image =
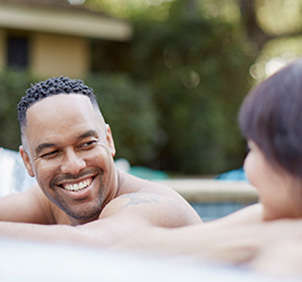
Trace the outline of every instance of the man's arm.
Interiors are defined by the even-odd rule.
[[[50,224],[54,223],[51,215],[49,202],[41,191],[37,185],[23,192],[16,193],[6,196],[0,198],[0,221],[18,222],[29,223],[46,224]]]
[[[135,212],[132,218],[140,223],[141,228],[131,229],[136,231],[131,234],[124,232],[120,232],[129,235],[120,237],[113,245],[114,248],[130,249],[164,254],[165,255],[187,255],[195,257],[199,259],[218,261],[226,263],[237,264],[246,262],[256,257],[259,251],[271,240],[271,236],[279,227],[269,227],[269,224],[266,225],[259,220],[261,217],[261,207],[258,205],[253,205],[223,218],[202,224],[198,224],[176,228],[164,228],[160,225],[150,225],[150,223],[140,222],[141,218],[135,217]],[[97,222],[87,224],[97,227]],[[127,220],[120,217],[121,222]]]
[[[82,243],[86,245],[98,245],[104,247],[111,247],[116,244],[120,244],[126,235],[131,237],[135,230],[153,227],[154,226],[171,228],[199,223],[202,222],[197,214],[187,207],[187,203],[180,197],[172,197],[168,191],[161,194],[143,193],[139,192],[124,194],[111,201],[103,210],[98,220],[82,226],[75,227],[64,225],[57,225],[45,226],[39,224],[50,224],[55,223],[50,217],[49,206],[49,202],[37,186],[25,192],[11,195],[1,199],[0,208],[0,221],[9,221],[0,223],[0,235],[47,241],[61,241]],[[17,223],[11,221],[24,222],[28,224]],[[39,223],[37,224],[29,224],[30,223]]]
[[[218,261],[226,263],[237,264],[246,262],[256,257],[259,251],[271,240],[271,236],[279,227],[275,227],[270,228],[260,221],[261,217],[261,205],[256,205],[250,206],[224,218],[209,223],[201,224],[194,224],[184,227],[191,217],[189,213],[186,218],[184,216],[186,208],[179,209],[179,202],[174,206],[170,203],[170,208],[175,211],[172,217],[166,206],[160,206],[166,201],[157,195],[149,195],[135,193],[125,195],[113,201],[101,215],[101,220],[92,222],[78,227],[82,230],[89,231],[94,230],[94,234],[101,232],[103,237],[111,248],[136,250],[173,255],[188,255],[203,259]],[[158,213],[153,213],[155,209]]]
[[[36,240],[44,242],[64,243],[105,248],[116,248],[129,249],[124,243],[132,238],[135,242],[136,238],[135,233],[143,235],[156,226],[167,227],[176,227],[201,222],[198,220],[192,220],[191,214],[182,213],[186,209],[180,202],[169,199],[171,203],[167,205],[166,199],[158,195],[149,195],[138,193],[132,193],[120,197],[112,201],[104,210],[99,219],[83,225],[74,226],[64,225],[49,225],[9,222],[0,222],[0,235],[11,238],[22,239]],[[136,246],[130,250],[140,250]],[[171,214],[171,209],[176,210]]]
[[[301,242],[302,234],[302,220],[278,220],[270,222],[248,224],[244,225],[237,224],[228,226],[224,223],[221,225],[202,224],[172,229],[153,227],[154,228],[137,229],[131,237],[125,237],[123,241],[119,244],[118,243],[113,247],[120,249],[138,250],[171,256],[188,256],[203,261],[235,265],[243,264],[257,269],[263,257],[262,253],[268,254],[272,247],[276,246],[281,242]],[[265,261],[268,256],[264,256]]]
[[[0,236],[15,239],[30,240],[53,243],[63,243],[105,248],[114,246],[120,238],[131,235],[136,230],[149,226],[141,216],[132,216],[127,212],[123,215],[118,213],[115,215],[102,219],[95,220],[91,223],[83,225],[73,226],[61,224],[51,224],[47,225],[43,224],[38,224],[2,221],[0,223]]]
[[[264,223],[238,224],[223,222],[219,224],[197,224],[180,228],[169,228],[159,227],[158,223],[165,227],[165,219],[160,223],[157,217],[153,218],[156,222],[152,222],[152,214],[148,210],[153,205],[160,207],[162,199],[153,199],[154,203],[142,202],[139,194],[139,200],[134,196],[134,202],[125,196],[117,199],[113,206],[97,220],[86,224],[77,226],[57,225],[44,225],[0,222],[0,234],[8,237],[74,244],[95,247],[121,249],[135,251],[143,251],[173,255],[187,255],[202,259],[234,264],[245,263],[254,259],[273,241],[300,238],[302,234],[302,226],[300,220],[287,220]],[[164,219],[166,215],[164,211],[160,216]],[[179,215],[176,211],[175,218]]]
[[[134,230],[138,231],[158,227],[156,230],[164,230],[163,228],[172,228],[196,224],[201,222],[200,218],[187,207],[187,203],[180,197],[169,194],[175,192],[159,188],[158,189],[164,192],[154,194],[144,192],[123,194],[109,203],[102,212],[99,219],[95,221],[77,228],[83,230],[87,238],[94,240],[96,244],[104,245],[120,245],[124,243],[125,238],[131,240]],[[6,197],[6,201],[1,200],[0,211],[0,220],[15,221],[49,224],[53,223],[49,217],[48,204],[47,200],[38,187],[36,187],[23,194],[18,194]],[[76,237],[81,234],[76,232],[70,239],[69,236],[73,232],[73,228],[62,227],[63,231],[58,227],[53,226],[50,228],[39,226],[24,225],[2,224],[0,230],[0,234],[5,235],[5,229],[8,228],[9,235],[13,236],[18,234],[24,227],[25,231],[20,233],[29,238],[31,233],[33,238],[49,239],[49,233],[43,230],[53,231],[54,237],[50,236],[54,241],[58,239],[75,240],[83,240]],[[242,222],[242,218],[247,218],[246,214],[252,214],[250,212],[243,211],[219,221],[211,223],[211,229],[215,232],[221,232],[225,228],[231,228],[235,223]],[[190,235],[194,236],[194,228],[191,233],[189,229],[185,232],[188,239]],[[97,236],[87,236],[93,234],[97,234]],[[196,232],[202,236],[201,231]],[[152,239],[149,244],[152,246]],[[146,238],[143,234],[141,238]]]

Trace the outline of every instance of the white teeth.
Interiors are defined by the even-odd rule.
[[[63,185],[63,188],[69,191],[78,191],[83,189],[90,185],[91,181],[92,181],[90,177],[89,179],[87,179],[78,183],[70,184]]]

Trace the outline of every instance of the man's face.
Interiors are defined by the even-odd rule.
[[[77,94],[66,95],[60,94],[43,99],[32,106],[27,110],[27,121],[24,133],[26,148],[21,148],[20,151],[29,174],[35,176],[41,188],[47,197],[64,211],[69,217],[73,224],[83,223],[97,218],[106,203],[114,197],[117,191],[117,178],[114,167],[113,158],[115,150],[109,126],[106,125],[100,113],[95,110],[88,97]]]

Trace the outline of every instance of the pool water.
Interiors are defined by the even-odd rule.
[[[190,203],[191,205],[196,211],[199,215],[204,221],[208,221],[216,219],[227,215],[254,203],[248,203],[224,202],[219,202],[215,203]]]

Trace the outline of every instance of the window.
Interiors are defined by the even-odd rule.
[[[25,69],[28,67],[29,61],[29,41],[27,37],[23,36],[14,36],[8,35],[7,40],[7,67],[21,69]]]

